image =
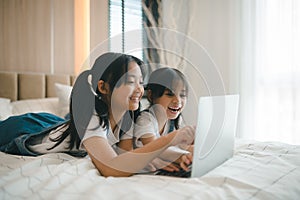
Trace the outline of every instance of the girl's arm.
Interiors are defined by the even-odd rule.
[[[192,161],[193,157],[193,145],[190,145],[184,150],[177,147],[172,147],[168,148],[159,155],[159,159],[160,158],[163,160],[167,161],[167,162],[158,168],[162,168],[168,171],[179,170],[177,166],[176,168],[176,165],[173,165],[172,162],[179,164],[183,169],[188,169],[188,165],[190,165]],[[151,135],[151,137],[147,137],[143,136],[143,138],[140,138],[140,139],[144,146],[145,145],[151,142],[157,138],[152,134],[144,134],[147,135]],[[167,163],[168,161],[168,165]]]
[[[176,165],[172,164],[173,162],[178,164],[184,169],[188,169],[188,165],[192,162],[192,155],[187,155],[187,152],[183,151],[176,147],[172,148],[168,148],[159,155],[159,156],[154,163],[151,163],[158,169],[163,169],[169,171],[174,171],[174,170],[178,171],[179,169]],[[133,150],[133,143],[136,142],[132,139],[123,139],[117,144],[120,149],[119,153],[122,153]],[[141,144],[145,145],[155,140],[157,138],[152,134],[145,134],[142,138],[138,139],[143,143]]]
[[[193,142],[195,129],[194,127],[187,127],[179,131],[179,130],[173,132],[165,136],[159,138],[140,148],[118,155],[116,153],[112,148],[105,138],[97,137],[91,137],[83,141],[83,144],[87,151],[94,164],[99,171],[103,176],[129,176],[136,173],[142,169],[150,162],[159,155],[166,149],[170,146],[173,146],[178,144],[185,145],[185,146]]]
[[[182,168],[185,170],[188,170],[188,166],[192,163],[193,158],[193,154],[186,150],[181,149],[175,146],[167,148],[164,152],[162,152],[159,156],[159,158],[168,162],[170,162],[169,165],[172,168],[168,168],[168,166],[164,166],[166,167],[162,168],[168,171],[179,170],[179,168],[175,165],[171,163],[176,163]],[[164,168],[167,167],[166,169]],[[171,170],[168,170],[169,169]]]
[[[133,143],[135,142],[133,138],[129,139],[121,139],[119,143],[118,142],[118,147],[120,148],[122,152],[125,151],[130,151],[134,149],[133,147]],[[149,143],[155,140],[155,136],[152,134],[145,134],[148,136],[142,136],[144,137],[139,139],[143,144],[144,145]]]
[[[125,139],[121,140],[118,144],[119,149],[120,147],[120,153],[121,153],[133,150],[133,141],[134,143],[133,139]]]
[[[154,171],[157,169],[163,169],[167,171],[174,171],[174,170],[178,171],[179,169],[178,167],[171,162],[169,161],[165,161],[159,158],[155,158],[155,159],[151,161],[151,165],[149,165],[150,171]],[[134,139],[122,139],[118,144],[119,149],[120,147],[119,153],[122,153],[133,150],[134,149],[133,144],[135,142]],[[148,137],[140,138],[139,140],[141,141],[143,145],[145,145],[155,140],[157,138],[152,134],[148,134],[152,136]],[[180,163],[180,161],[176,162],[179,163]],[[161,153],[164,154],[164,153],[165,152]],[[176,157],[177,159],[177,156]]]

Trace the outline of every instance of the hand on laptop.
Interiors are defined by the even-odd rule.
[[[189,145],[193,143],[195,136],[195,126],[186,126],[184,127],[179,129],[169,134],[175,134],[173,139],[172,142],[172,146],[177,146],[181,148],[182,149],[186,149]]]
[[[184,154],[179,158],[178,162],[180,166],[183,170],[188,171],[189,169],[189,164],[190,166],[193,160],[193,156],[190,152],[189,154]]]
[[[171,172],[175,171],[179,171],[179,166],[175,163],[169,162],[171,161],[166,161],[162,159],[158,158],[154,159],[151,163],[151,164],[155,169],[155,170],[159,169],[163,169],[163,170]]]

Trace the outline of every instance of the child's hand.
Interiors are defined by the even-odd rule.
[[[176,145],[183,149],[186,149],[188,145],[192,144],[194,140],[195,132],[195,127],[193,126],[186,126],[173,132],[172,134],[175,134],[171,144],[172,146],[176,146]]]
[[[175,171],[179,171],[179,166],[177,164],[173,164],[172,162],[165,161],[159,158],[154,159],[151,163],[149,163],[145,169],[145,170],[154,172],[155,171],[159,169],[163,169],[163,170],[171,172]]]
[[[177,165],[167,161],[165,161],[159,158],[154,159],[151,163],[152,167],[154,167],[156,169],[161,169],[171,172],[175,171],[179,171],[179,167]]]
[[[190,154],[185,154],[180,157],[179,160],[180,167],[186,171],[190,170],[188,168],[189,165],[191,165],[193,158],[193,154],[189,153]]]
[[[190,152],[192,154],[194,154],[194,145],[191,145],[187,147],[189,148],[185,149]]]

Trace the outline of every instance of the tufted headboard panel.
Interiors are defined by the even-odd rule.
[[[57,75],[51,74],[31,73],[27,73],[5,72],[0,72],[0,97],[7,98],[11,99],[13,101],[27,99],[43,98],[50,97],[56,97],[55,88],[55,83],[59,83],[67,85],[73,85],[75,82],[75,76],[71,75]]]

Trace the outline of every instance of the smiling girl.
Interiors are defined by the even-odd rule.
[[[127,150],[131,148],[140,148],[156,139],[182,129],[184,127],[181,113],[185,106],[187,100],[188,90],[188,84],[183,74],[177,69],[165,67],[156,70],[150,75],[146,90],[147,88],[147,98],[150,104],[148,108],[140,113],[137,119],[134,130],[133,143],[130,139],[132,136],[125,134],[120,143],[120,147]],[[181,151],[177,148],[169,149],[160,155],[161,160],[157,159],[152,163],[155,168],[162,168],[169,171],[178,170],[177,166],[169,163],[172,162],[178,162],[182,168],[186,169],[187,165],[191,163],[192,160],[193,146],[189,146],[185,151]],[[168,160],[169,162],[163,162]]]

